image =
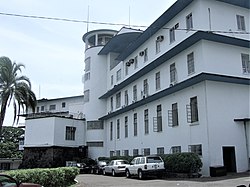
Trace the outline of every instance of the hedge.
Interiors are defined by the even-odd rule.
[[[201,172],[202,162],[200,158],[199,155],[195,154],[196,153],[186,152],[183,153],[176,153],[162,156],[164,160],[165,164],[165,167],[168,172],[177,173],[198,173],[200,170]]]
[[[73,167],[59,167],[61,168],[42,169],[44,168],[30,169],[14,170],[5,172],[5,174],[9,175],[18,181],[24,182],[35,183],[39,184],[46,187],[56,187],[54,186],[61,187],[65,187],[75,183],[74,182],[75,177],[79,174],[79,168]]]

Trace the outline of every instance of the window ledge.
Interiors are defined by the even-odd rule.
[[[198,120],[197,122],[194,122],[190,123],[190,126],[194,126],[199,125],[199,124]]]

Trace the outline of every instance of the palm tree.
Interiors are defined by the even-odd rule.
[[[12,103],[14,110],[14,116],[13,123],[18,123],[19,119],[20,112],[26,110],[26,113],[29,107],[32,108],[33,112],[35,111],[36,103],[36,97],[34,93],[31,89],[31,83],[28,77],[20,75],[21,76],[17,75],[21,72],[22,67],[24,68],[23,64],[16,63],[11,61],[8,57],[0,57],[0,106],[1,104],[0,113],[0,136],[1,138],[2,127],[4,120],[6,112],[7,107],[9,107],[11,103]]]

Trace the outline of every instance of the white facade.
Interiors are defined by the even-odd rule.
[[[54,146],[69,147],[77,147],[85,145],[85,125],[83,100],[84,96],[76,96],[72,97],[69,97],[53,99],[44,99],[38,100],[37,107],[35,113],[31,113],[31,110],[26,117],[25,126],[25,138],[24,147],[50,147]],[[69,138],[68,136],[70,129],[73,131]]]
[[[90,151],[92,157],[96,158],[100,156],[147,154],[163,153],[167,154],[177,151],[186,152],[190,151],[199,153],[204,164],[202,170],[203,175],[209,175],[209,167],[219,165],[227,166],[228,171],[241,172],[249,170],[249,152],[250,148],[249,131],[249,105],[250,101],[249,74],[250,69],[243,65],[242,58],[248,57],[249,66],[249,6],[246,1],[237,2],[228,0],[193,0],[179,0],[147,29],[141,33],[132,29],[123,28],[106,45],[87,45],[85,53],[85,59],[90,58],[91,70],[84,73],[90,72],[90,78],[84,80],[85,90],[91,88],[89,99],[84,106],[91,105],[92,110],[86,110],[86,121],[99,120],[103,121],[103,129],[91,129],[86,131],[87,142],[98,138],[103,139],[103,151]],[[88,35],[110,33],[106,30],[97,30],[85,34],[83,38],[85,43]],[[131,41],[129,47],[123,45],[124,37]],[[192,111],[191,106],[193,101],[196,106],[197,112]],[[178,122],[172,118],[176,113],[176,108],[178,112]],[[136,35],[135,39],[131,35]],[[91,81],[95,81],[94,85]]]
[[[166,154],[177,152],[195,152],[200,155],[203,163],[202,174],[208,176],[210,167],[219,165],[226,166],[229,172],[241,172],[249,170],[250,150],[250,90],[249,81],[250,69],[249,4],[247,0],[240,1],[228,0],[179,0],[165,12],[147,29],[143,31],[123,27],[120,31],[108,30],[96,30],[86,33],[83,37],[86,47],[85,52],[84,97],[69,98],[65,102],[63,98],[52,100],[42,100],[38,102],[38,106],[35,116],[26,118],[25,147],[42,146],[56,146],[77,147],[83,145],[88,145],[88,156],[92,158],[115,155]],[[74,141],[65,140],[67,126],[75,127],[75,137]],[[41,116],[44,112],[56,114],[52,115]]]

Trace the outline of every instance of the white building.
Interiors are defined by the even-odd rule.
[[[72,161],[75,157],[75,159],[86,156],[87,152],[87,149],[85,145],[85,121],[83,112],[84,110],[83,102],[84,98],[83,96],[75,96],[71,97],[52,99],[44,99],[38,100],[37,107],[35,113],[30,113],[26,115],[25,126],[24,157],[24,161],[22,165],[25,165],[25,167],[48,167],[65,166],[66,161]]]
[[[242,172],[249,169],[250,132],[249,123],[250,116],[249,111],[249,76],[250,72],[249,51],[249,2],[245,0],[240,1],[228,0],[179,0],[174,4],[143,32],[127,28],[123,28],[118,32],[111,30],[97,30],[86,33],[82,38],[86,45],[85,54],[85,80],[84,84],[85,108],[90,109],[85,111],[87,124],[94,120],[104,124],[99,130],[86,130],[87,141],[98,142],[97,146],[103,145],[102,149],[98,147],[98,151],[93,147],[88,151],[91,157],[115,155],[128,155],[182,152],[192,151],[199,154],[203,162],[202,173],[209,176],[209,166],[224,165],[231,172]]]
[[[243,172],[249,170],[250,152],[250,103],[250,73],[249,48],[250,44],[249,27],[249,0],[178,0],[144,31],[127,28],[123,28],[119,31],[105,29],[90,31],[82,37],[86,45],[85,54],[84,94],[84,117],[87,125],[77,126],[81,132],[73,144],[78,145],[87,145],[89,157],[96,158],[101,156],[151,154],[167,154],[177,152],[195,152],[199,154],[203,162],[202,175],[209,175],[209,167],[219,165],[226,166],[228,172]],[[66,124],[57,129],[54,119],[40,119],[33,118],[26,120],[26,132],[29,127],[35,128],[27,132],[31,134],[38,129],[42,133],[47,133],[49,127],[54,129],[47,138],[42,139],[34,136],[28,141],[28,134],[26,134],[26,146],[45,143],[71,146],[64,139],[65,128]],[[42,126],[42,120],[48,120],[47,126]],[[36,127],[33,122],[37,120]],[[58,137],[57,141],[53,137]]]

